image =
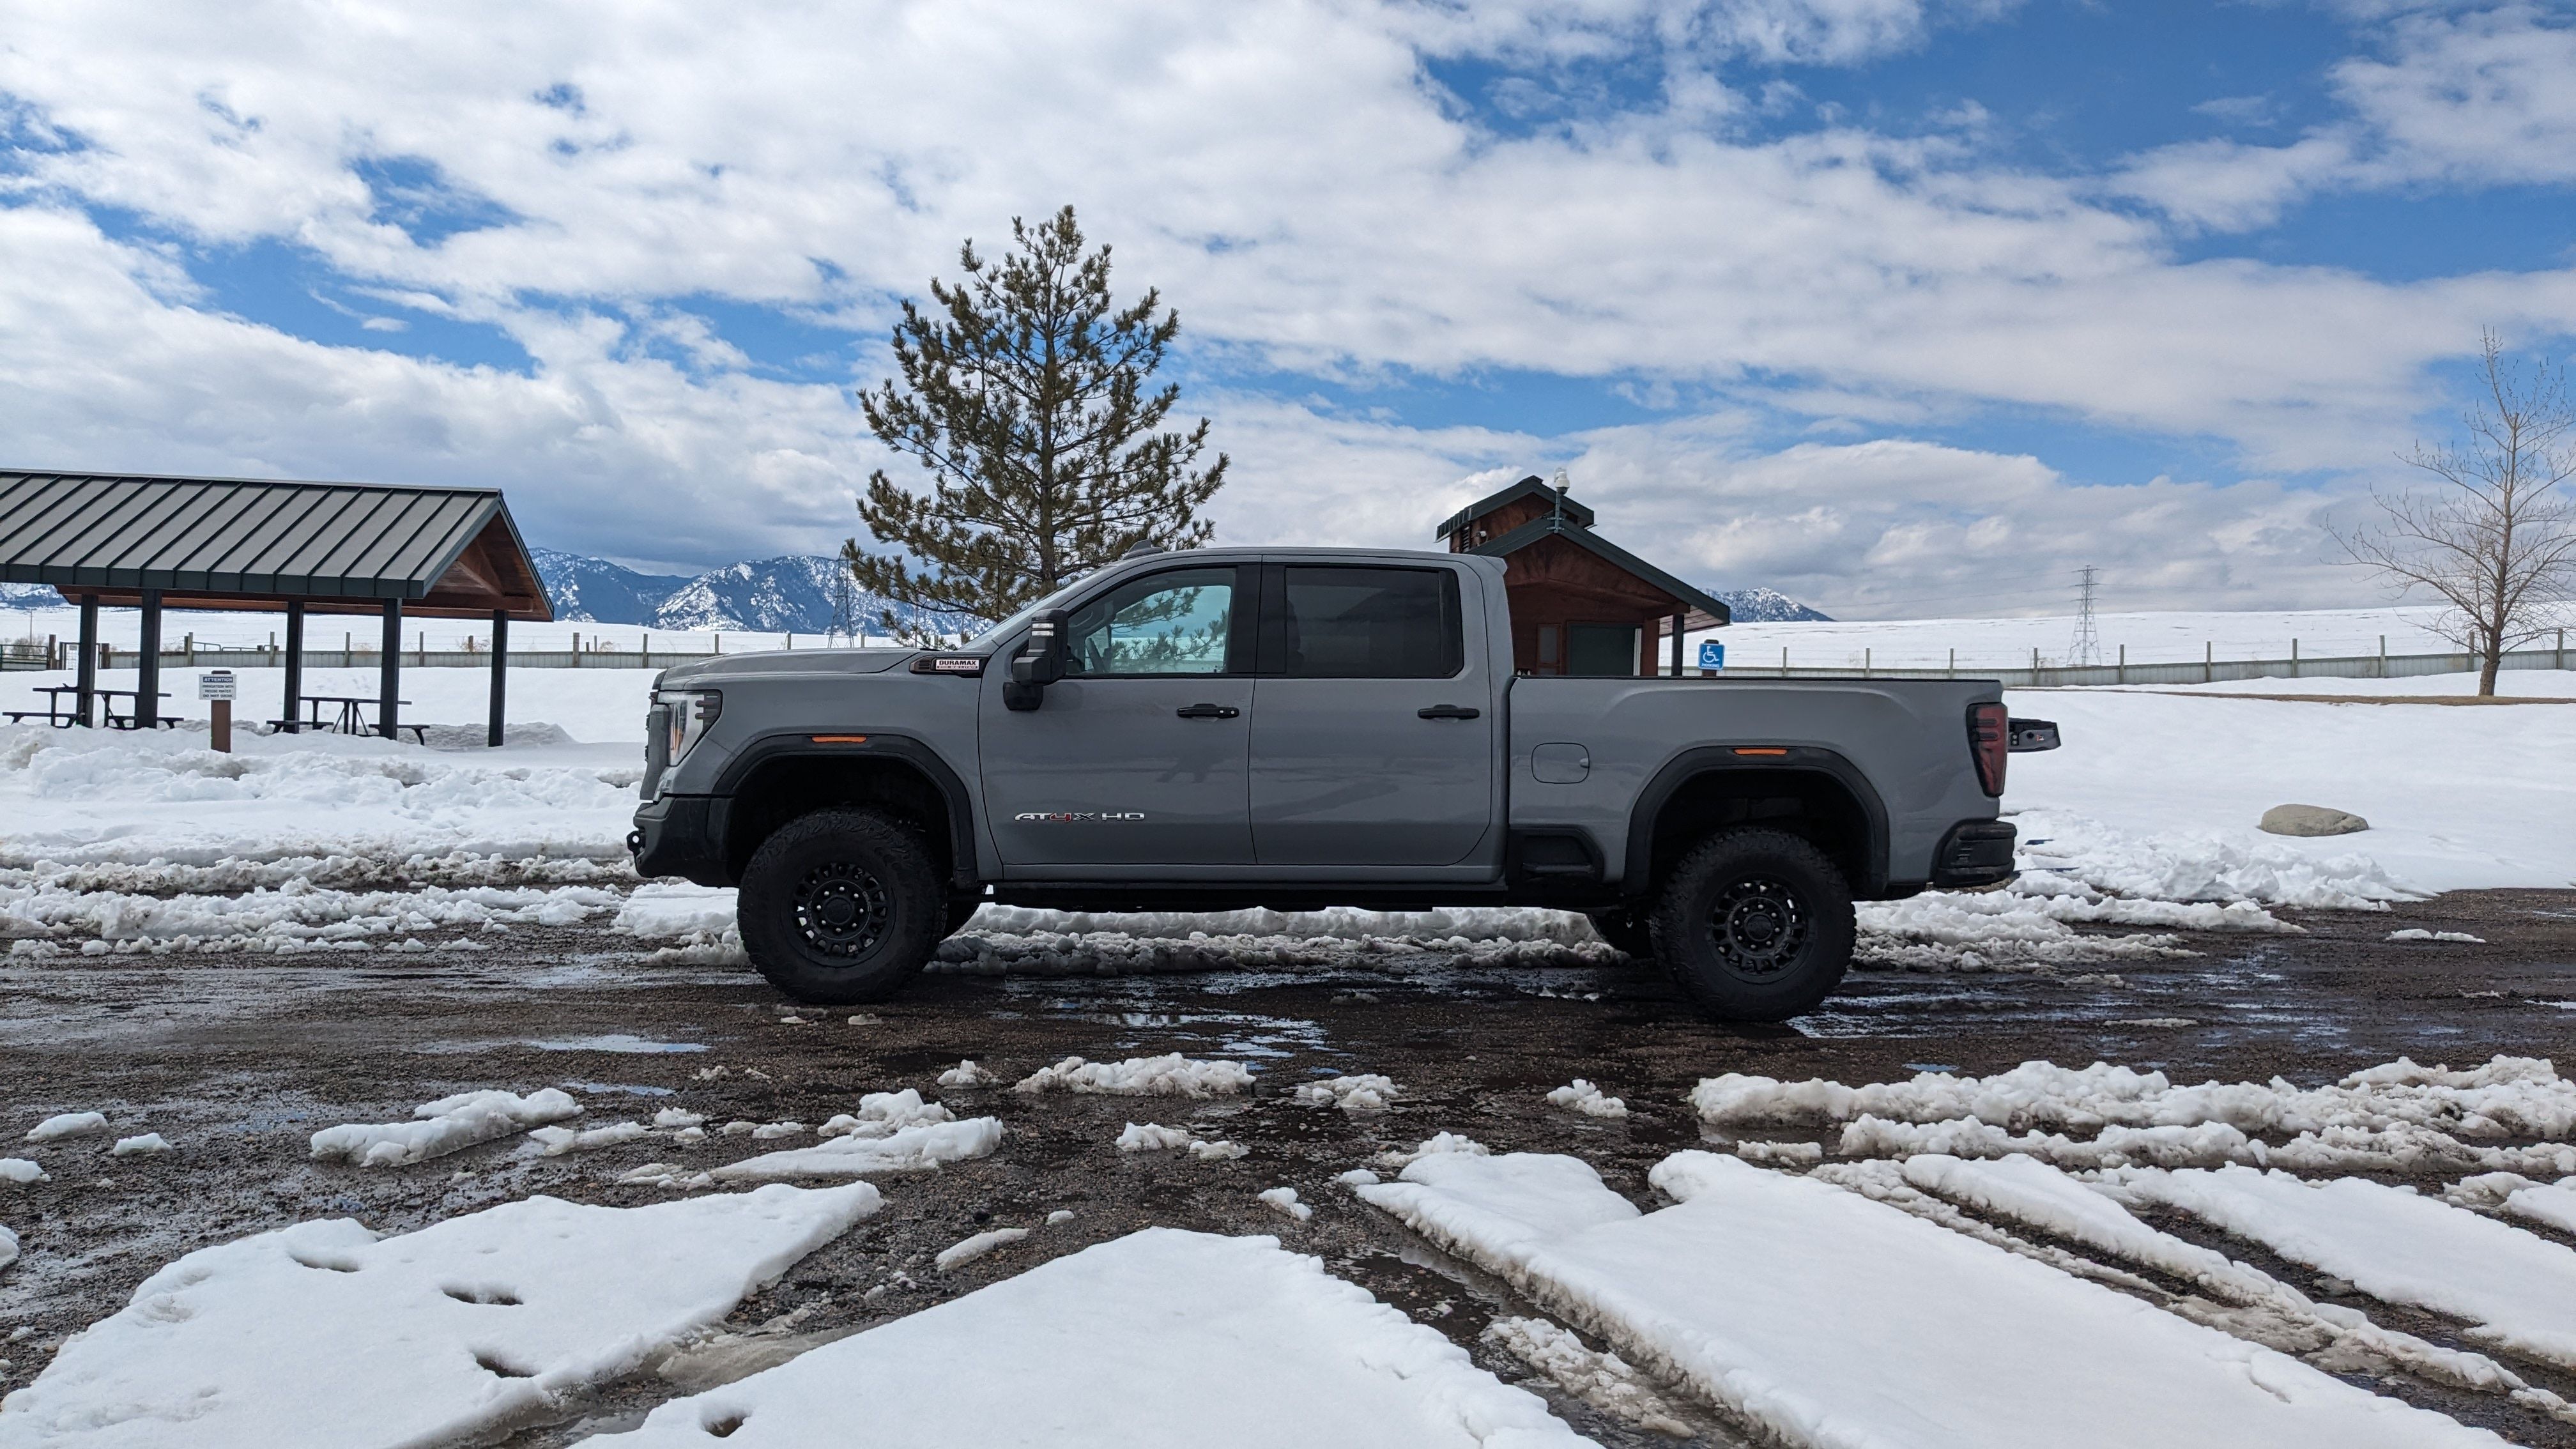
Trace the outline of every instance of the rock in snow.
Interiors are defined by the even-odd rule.
[[[658,1407],[633,1434],[595,1439],[599,1449],[703,1449],[721,1432],[727,1449],[786,1449],[850,1442],[856,1424],[872,1449],[946,1449],[950,1446],[1114,1442],[1122,1449],[1311,1449],[1547,1449],[1585,1443],[1549,1414],[1542,1400],[1475,1367],[1463,1349],[1266,1237],[1222,1237],[1157,1227],[1068,1255],[978,1291],[838,1341],[745,1380]],[[970,1362],[980,1383],[1009,1391],[944,1390]]]
[[[312,1158],[341,1159],[359,1166],[401,1166],[433,1159],[480,1143],[581,1114],[582,1108],[570,1095],[557,1088],[546,1088],[523,1097],[501,1090],[470,1091],[416,1107],[412,1122],[384,1124],[347,1124],[318,1131],[309,1141]]]
[[[59,1114],[49,1117],[27,1132],[24,1141],[43,1142],[102,1133],[107,1130],[107,1121],[103,1114],[92,1111]]]
[[[1974,1449],[2195,1445],[2335,1449],[2499,1445],[2493,1435],[2350,1385],[2293,1359],[1822,1182],[1754,1168],[1732,1158],[1686,1150],[1659,1163],[1650,1179],[1680,1204],[1646,1215],[1605,1187],[1589,1166],[1567,1156],[1434,1154],[1407,1169],[1403,1181],[1358,1189],[1361,1196],[1611,1342],[1624,1359],[1677,1377],[1724,1409],[1793,1444]]]
[[[2260,819],[2258,828],[2267,833],[2295,837],[2321,837],[2355,833],[2369,829],[2368,821],[2355,814],[2331,808],[2300,804],[2285,804],[2268,809]]]
[[[880,1207],[877,1190],[865,1183],[814,1191],[783,1186],[622,1210],[533,1197],[383,1239],[348,1218],[309,1222],[191,1253],[144,1281],[126,1308],[68,1340],[40,1376],[0,1406],[0,1440],[17,1449],[164,1449],[263,1449],[307,1445],[351,1449],[439,1443],[491,1434],[599,1380],[633,1370]]]

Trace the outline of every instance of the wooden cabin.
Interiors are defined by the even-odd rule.
[[[1507,559],[1506,584],[1513,621],[1515,662],[1518,672],[1535,675],[1627,676],[1682,672],[1681,643],[1685,631],[1726,625],[1731,620],[1726,604],[1625,551],[1594,532],[1594,513],[1533,474],[1461,510],[1438,526],[1450,552],[1471,552]],[[1659,644],[1662,636],[1670,638],[1669,658]]]

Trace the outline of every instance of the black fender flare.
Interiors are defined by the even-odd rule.
[[[771,731],[755,737],[738,750],[717,775],[712,792],[725,816],[730,817],[730,803],[758,770],[779,761],[793,759],[843,760],[876,758],[899,762],[925,778],[946,802],[952,863],[951,884],[960,888],[977,886],[982,879],[975,839],[976,822],[971,794],[953,768],[925,743],[913,737],[852,727],[845,736],[839,732],[819,737],[811,730]],[[716,846],[721,859],[729,848],[722,836],[730,819],[718,822]]]
[[[1651,857],[1656,822],[1671,799],[1688,781],[1712,773],[1800,773],[1824,775],[1844,787],[1860,805],[1868,829],[1862,879],[1851,882],[1855,898],[1876,899],[1885,893],[1889,877],[1890,827],[1885,802],[1866,774],[1839,752],[1817,746],[1790,746],[1776,754],[1746,755],[1737,753],[1738,748],[1781,748],[1772,746],[1709,745],[1686,749],[1669,760],[1639,793],[1631,811],[1621,885],[1623,897],[1642,897],[1652,882],[1655,864]]]

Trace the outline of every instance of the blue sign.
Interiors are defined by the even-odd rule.
[[[1707,641],[1700,644],[1698,650],[1698,668],[1706,670],[1715,670],[1724,668],[1724,644],[1713,641]]]

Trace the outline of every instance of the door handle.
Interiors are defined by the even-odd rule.
[[[1189,719],[1229,719],[1238,717],[1240,710],[1234,707],[1217,705],[1203,702],[1176,709],[1178,717]]]
[[[1418,710],[1418,717],[1428,720],[1468,720],[1480,717],[1480,709],[1442,704]]]

